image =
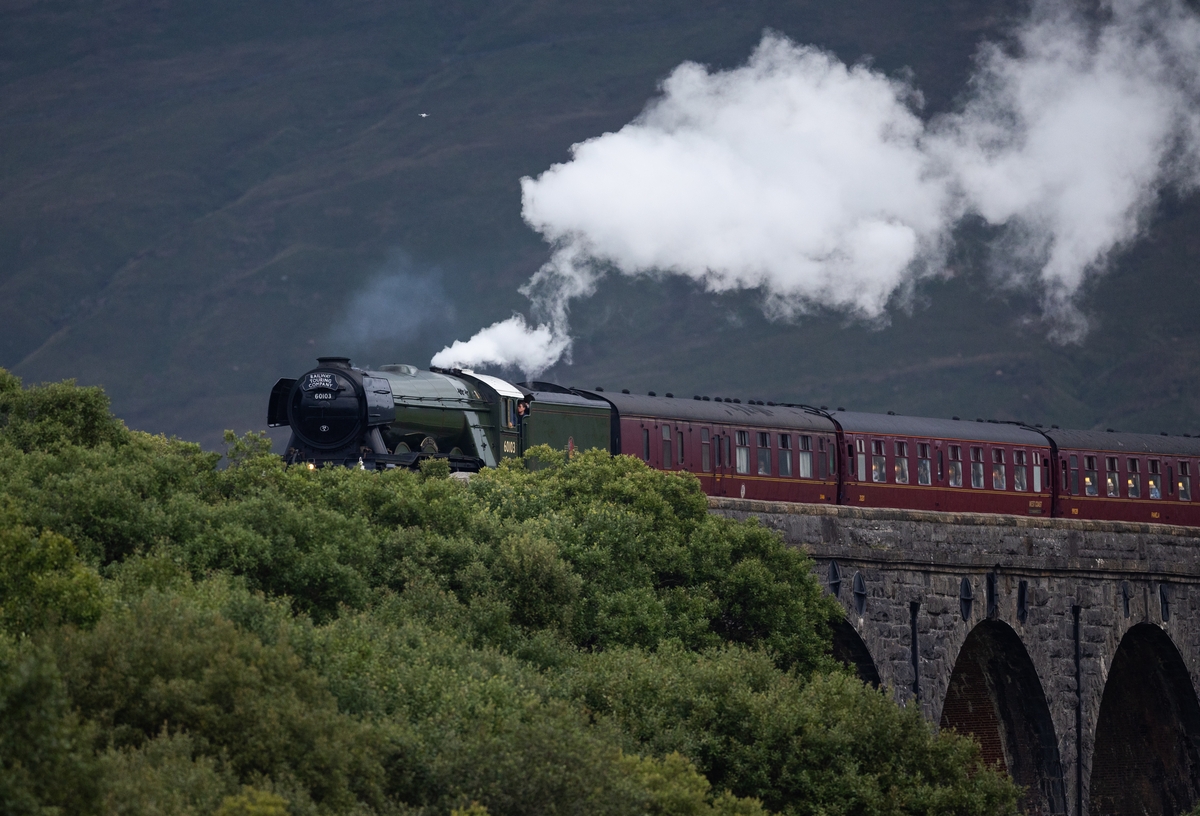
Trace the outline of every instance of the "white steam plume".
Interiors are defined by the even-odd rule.
[[[1111,6],[1111,22],[1093,31],[1064,4],[1045,6],[1019,31],[1016,55],[989,44],[980,49],[970,100],[960,112],[934,121],[926,146],[952,177],[964,207],[1008,231],[994,255],[999,271],[1020,282],[1033,280],[1042,287],[1049,316],[1059,318],[1063,339],[1080,336],[1085,327],[1071,300],[1089,273],[1099,271],[1113,250],[1138,238],[1163,187],[1172,186],[1184,193],[1200,184],[1200,19],[1180,2],[1134,2],[1119,0]]]
[[[574,146],[572,160],[522,182],[524,219],[556,247],[551,259],[523,289],[546,322],[532,329],[519,315],[439,352],[435,364],[496,364],[538,373],[570,350],[566,310],[571,299],[589,295],[606,267],[628,275],[675,274],[690,277],[712,291],[758,288],[768,316],[789,317],[816,305],[835,307],[868,319],[881,316],[891,297],[924,275],[936,274],[951,231],[970,212],[1003,229],[995,257],[1007,280],[1038,285],[1064,340],[1079,336],[1085,327],[1071,300],[1088,274],[1102,268],[1111,251],[1137,238],[1164,187],[1187,191],[1200,185],[1200,20],[1178,0],[1115,0],[1101,25],[1046,3],[1015,34],[1016,51],[983,45],[966,102],[956,112],[925,122],[918,115],[920,96],[912,86],[861,65],[849,68],[827,53],[768,32],[745,66],[715,74],[692,62],[681,65],[663,82],[661,94],[628,126]]]

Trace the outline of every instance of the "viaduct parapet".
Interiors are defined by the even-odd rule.
[[[846,615],[835,634],[835,654],[856,668],[863,679],[889,687],[903,704],[917,704],[932,722],[976,735],[988,761],[1000,763],[1026,790],[1021,809],[1030,814],[1183,814],[1200,800],[1200,530],[1171,526],[787,504],[711,497],[711,512],[737,519],[755,518],[813,557],[820,580],[840,602]]]

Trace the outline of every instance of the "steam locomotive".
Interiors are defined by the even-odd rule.
[[[541,443],[568,451],[596,448],[639,457],[653,468],[694,473],[708,495],[764,500],[959,512],[976,512],[1200,526],[1200,498],[1191,479],[1200,467],[1200,437],[1069,430],[996,421],[922,418],[713,397],[618,393],[568,388],[545,382],[514,383],[468,370],[389,365],[371,371],[354,368],[346,357],[321,357],[317,367],[297,379],[280,379],[271,390],[268,425],[292,427],[286,460],[315,467],[332,464],[371,468],[414,467],[427,458],[446,459],[452,471],[475,472]]]

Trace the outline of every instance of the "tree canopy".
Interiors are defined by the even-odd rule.
[[[287,467],[261,436],[232,437],[225,459],[186,442],[129,431],[110,414],[102,391],[64,383],[28,388],[0,369],[0,783],[0,809],[13,814],[662,814],[998,814],[1015,812],[1016,788],[1003,774],[982,764],[976,744],[955,734],[936,734],[918,713],[859,681],[829,656],[830,626],[841,610],[822,592],[807,557],[761,526],[711,516],[695,477],[653,471],[638,460],[591,450],[569,458],[547,447],[461,482],[436,461],[415,472]]]

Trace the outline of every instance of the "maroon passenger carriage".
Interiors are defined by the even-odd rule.
[[[1200,438],[1111,432],[1067,430],[1052,428],[1044,432],[1054,445],[1056,462],[1056,515],[1069,518],[1098,519],[1200,526],[1200,498],[1197,494],[1197,473],[1200,466]]]
[[[637,456],[656,469],[689,471],[699,478],[706,494],[753,499],[887,508],[1200,525],[1200,438],[1036,428],[1015,423],[951,420],[818,409],[801,406],[576,390],[576,394],[609,403],[613,410],[611,451]]]
[[[1049,441],[1038,432],[1015,424],[950,420],[839,411],[830,415],[841,430],[839,453],[843,455],[844,505],[1047,516],[1052,512],[1052,485],[1048,475],[1052,453]]]
[[[779,406],[726,401],[578,391],[582,395],[607,401],[613,409],[612,452],[637,456],[659,470],[687,470],[699,478],[708,495],[810,503],[837,503],[836,425],[821,412],[794,406]]]

